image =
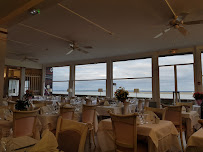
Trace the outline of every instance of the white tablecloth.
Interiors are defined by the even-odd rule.
[[[172,122],[168,121],[165,121],[161,120],[159,124],[150,124],[138,125],[137,132],[138,135],[143,135],[141,136],[149,137],[148,139],[149,149],[148,147],[149,152],[165,152],[168,150],[172,150],[173,152],[177,152],[181,150],[178,139],[178,133],[175,127]],[[104,119],[106,120],[102,120],[99,124],[97,135],[98,142],[102,152],[112,151],[115,149],[114,146],[114,138],[113,134],[112,127],[111,119]]]
[[[185,118],[187,131],[186,136],[187,141],[189,137],[193,134],[193,130],[194,128],[198,130],[201,126],[200,125],[198,122],[198,121],[200,118],[198,113],[196,112],[198,111],[192,111],[188,112],[184,111],[182,113],[183,122]]]
[[[188,141],[187,145],[186,152],[203,152],[203,130],[202,128],[200,129],[191,136]]]

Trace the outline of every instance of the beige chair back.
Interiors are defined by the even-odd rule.
[[[58,119],[56,133],[56,137],[58,142],[59,148],[58,146],[59,150],[65,151],[64,152],[68,151],[73,152],[84,152],[84,150],[86,139],[87,134],[88,130],[88,125],[84,123],[78,122],[72,120],[64,119],[62,119],[61,115]]]
[[[36,120],[39,109],[32,111],[14,111],[13,114],[13,133],[14,137],[25,136],[29,136],[34,137],[35,133]]]
[[[163,108],[167,107],[166,115],[165,116],[165,120],[168,120],[173,122],[175,126],[180,126],[182,129],[182,113],[181,115],[182,111],[182,106],[170,106],[162,105]]]
[[[148,111],[153,111],[160,119],[161,120],[165,120],[165,116],[167,108],[155,108],[149,107],[145,107],[145,110]]]
[[[202,128],[203,128],[203,120],[201,119],[197,121],[199,122],[197,123],[200,123]]]
[[[115,143],[116,151],[132,151],[137,152],[137,123],[136,121],[138,114],[136,113],[129,115],[116,115],[110,112],[110,114],[112,122],[113,130],[115,139]]]
[[[83,105],[82,114],[82,121],[83,123],[87,123],[94,124],[96,112],[96,106],[98,105]]]
[[[92,105],[92,100],[88,99],[85,99],[86,103],[86,105]]]
[[[179,106],[183,106],[187,109],[188,107],[190,111],[191,111],[193,107],[193,103],[191,102],[177,102],[176,105]]]
[[[75,107],[61,107],[60,110],[60,115],[61,115],[63,119],[67,119],[72,120],[74,119],[74,115]]]

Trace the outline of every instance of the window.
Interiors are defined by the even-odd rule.
[[[173,97],[173,91],[174,93],[175,94],[180,94],[180,99],[193,99],[192,95],[194,91],[194,81],[193,62],[193,55],[191,54],[188,54],[184,55],[179,55],[173,56],[159,57],[159,62],[160,86],[160,97],[163,98],[172,99]],[[175,86],[177,86],[177,90],[176,91]]]
[[[96,64],[78,65],[76,66],[75,77],[75,94],[78,95],[100,95],[100,92],[98,92],[98,89],[101,88],[103,89],[103,92],[101,92],[101,95],[105,96],[106,94],[106,63],[100,63]]]
[[[146,58],[148,59],[130,60],[126,61],[122,61],[114,62],[113,65],[113,77],[114,91],[120,87],[124,87],[125,89],[129,91],[129,97],[135,97],[152,98],[152,73],[151,58]],[[139,93],[134,93],[134,89],[139,89]]]
[[[53,81],[52,85],[53,85],[52,89],[52,93],[55,94],[68,94],[67,90],[69,87],[69,76],[70,68],[69,66],[66,66],[62,67],[53,67]],[[48,89],[51,88],[49,85]]]

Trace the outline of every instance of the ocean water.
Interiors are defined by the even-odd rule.
[[[106,94],[105,89],[103,93],[102,91],[101,93],[96,90],[83,90],[85,91],[81,90],[76,90],[75,93],[76,97],[78,95],[84,95],[101,96],[106,96]],[[133,92],[129,92],[129,96],[127,97],[133,97],[148,98],[152,98],[152,92],[141,92],[137,93],[137,94]],[[180,92],[180,99],[193,100],[194,100],[193,96],[193,92]],[[165,99],[173,99],[173,92],[160,92],[160,98]],[[62,90],[53,90],[53,94],[67,94],[67,92]]]

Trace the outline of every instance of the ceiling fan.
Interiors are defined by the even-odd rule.
[[[34,62],[38,62],[39,59],[33,57],[29,57],[25,56],[24,57],[21,61],[21,62],[28,61]]]
[[[66,53],[66,55],[70,55],[73,51],[79,51],[86,54],[89,53],[89,52],[83,49],[81,49],[75,41],[71,41],[73,42],[69,44],[69,46],[71,50]],[[88,49],[92,49],[92,46],[84,46],[84,48]]]
[[[24,54],[14,53],[16,52],[10,52],[10,51],[7,53],[11,54],[15,54],[13,55],[18,56],[22,59],[19,61],[24,62],[25,61],[38,62],[39,59],[32,57],[29,56],[29,57]]]
[[[169,23],[169,27],[154,37],[154,38],[158,38],[164,34],[171,30],[171,28],[177,29],[182,35],[186,36],[188,33],[188,32],[184,27],[183,25],[190,25],[199,24],[203,24],[203,20],[199,20],[191,21],[184,22],[184,20],[189,13],[181,13],[179,14],[181,15],[177,16],[174,11],[170,5],[167,0],[164,0],[167,4],[174,16],[174,17]]]

